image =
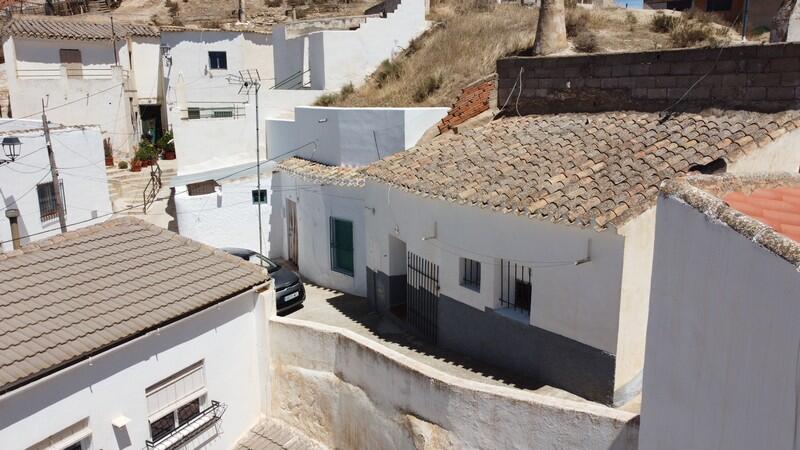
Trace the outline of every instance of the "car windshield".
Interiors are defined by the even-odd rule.
[[[268,272],[271,273],[275,271],[280,269],[280,266],[267,258],[255,253],[248,257],[248,261],[254,264],[259,265],[263,264],[264,267],[267,268]]]

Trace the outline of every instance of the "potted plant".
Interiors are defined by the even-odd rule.
[[[146,167],[152,165],[156,159],[158,154],[157,151],[153,145],[146,141],[142,141],[139,145],[139,147],[135,154],[135,159],[141,162],[142,167]]]
[[[142,167],[142,162],[139,160],[134,158],[131,162],[131,172],[140,172]]]
[[[105,159],[105,163],[106,167],[113,167],[114,165],[113,154],[111,144],[109,139],[104,139],[103,143],[104,149]]]
[[[173,135],[171,131],[167,131],[157,142],[157,147],[162,150],[164,159],[167,160],[172,160],[176,159],[176,156],[174,144],[174,139]]]

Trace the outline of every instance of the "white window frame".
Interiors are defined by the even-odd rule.
[[[178,412],[180,408],[198,399],[200,413],[208,407],[208,399],[205,376],[204,365],[204,361],[200,361],[153,385],[147,388],[145,392],[148,405],[148,431],[153,442],[159,442],[167,437],[163,437],[156,441],[152,435],[151,424],[171,414],[174,416],[174,429],[178,429],[181,425],[178,421]],[[150,397],[164,390],[172,387],[198,373],[202,375],[202,386],[196,388],[184,394],[180,397],[154,411],[150,411]]]

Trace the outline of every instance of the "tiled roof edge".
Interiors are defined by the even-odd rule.
[[[364,172],[365,167],[329,166],[321,163],[297,157],[292,157],[277,164],[277,169],[319,184],[327,184],[348,187],[365,187],[365,182],[367,177]],[[348,180],[335,177],[332,173],[329,177],[319,174],[309,173],[298,168],[289,166],[287,161],[298,160],[309,164],[309,166],[317,166],[323,168],[329,168],[333,170],[348,171],[352,174],[353,178]]]
[[[720,176],[706,175],[693,175],[663,182],[660,195],[675,198],[688,204],[712,219],[720,221],[749,239],[774,253],[800,269],[800,244],[776,231],[771,227],[731,207],[718,196],[730,191],[751,191],[759,188],[793,186],[800,186],[800,176],[792,174],[767,174],[758,173],[738,176],[729,174]]]

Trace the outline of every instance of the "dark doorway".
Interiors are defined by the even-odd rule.
[[[406,300],[407,305],[406,319],[413,329],[418,332],[431,343],[437,343],[438,325],[439,275],[439,266],[413,253],[408,252],[407,282]]]
[[[142,135],[155,144],[156,140],[162,136],[163,132],[162,126],[161,109],[161,105],[139,105],[142,128]]]

